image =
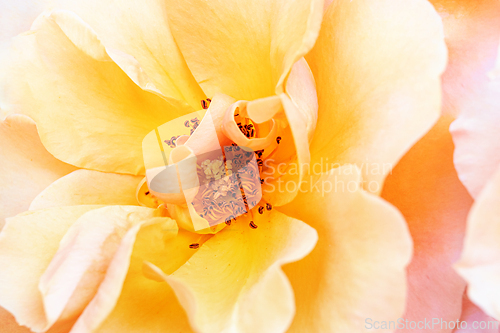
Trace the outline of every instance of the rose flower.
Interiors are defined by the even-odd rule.
[[[1,107],[5,117],[0,127],[2,163],[1,217],[7,219],[0,235],[0,304],[17,322],[35,332],[318,332],[354,332],[363,330],[366,319],[394,321],[404,314],[406,295],[406,270],[413,249],[406,222],[399,211],[378,196],[389,170],[382,166],[396,164],[409,148],[430,129],[439,117],[441,102],[441,75],[445,68],[446,52],[441,21],[432,5],[423,0],[339,1],[326,5],[321,1],[165,1],[88,1],[81,3],[63,1],[37,18],[29,30],[15,38],[1,67],[5,90]],[[196,230],[184,201],[153,189],[150,169],[143,159],[143,138],[162,125],[207,107],[206,113],[191,133],[162,137],[164,143],[180,154],[179,164],[191,153],[209,150],[208,113],[221,146],[250,146],[260,161],[257,176],[262,179],[262,199],[247,212],[227,222]],[[206,174],[220,181],[222,163],[203,164]],[[215,183],[226,197],[232,184]],[[256,130],[238,128],[238,121]],[[290,186],[279,192],[279,181]]]

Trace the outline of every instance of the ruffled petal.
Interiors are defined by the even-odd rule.
[[[40,279],[39,288],[42,295],[48,328],[58,321],[66,321],[77,318],[93,298],[107,275],[107,271],[116,257],[121,254],[122,241],[126,242],[129,232],[134,233],[142,224],[160,224],[162,228],[158,234],[166,239],[173,237],[177,234],[177,227],[173,219],[161,217],[161,211],[143,207],[125,206],[109,206],[93,210],[81,216],[70,228],[61,241],[59,248],[46,270]]]
[[[161,225],[156,224],[144,228],[138,233],[130,261],[130,265],[116,304],[111,312],[95,331],[96,333],[107,332],[141,332],[145,333],[156,332],[192,332],[185,311],[180,305],[171,287],[159,277],[154,267],[160,267],[164,272],[171,273],[181,266],[198,250],[190,248],[191,244],[198,243],[201,247],[208,236],[201,236],[180,229],[176,237],[166,239]],[[97,311],[104,309],[107,304],[103,303]]]
[[[167,15],[168,8],[163,1],[154,0],[145,2],[129,1],[97,0],[88,1],[56,0],[56,7],[73,11],[94,29],[106,47],[122,51],[132,56],[140,63],[141,67],[154,84],[165,96],[185,101],[195,109],[200,109],[200,101],[206,97],[191,73],[170,31]]]
[[[230,0],[207,1],[197,0],[182,1],[168,0],[166,6],[173,35],[186,61],[194,76],[209,98],[217,93],[223,93],[236,99],[251,100],[284,92],[283,84],[294,63],[306,54],[314,44],[320,27],[323,8],[323,0],[291,1],[275,0],[271,1],[267,0],[234,3]]]
[[[306,58],[316,79],[319,104],[318,124],[311,147],[312,163],[356,163],[364,172],[364,181],[378,181],[378,186],[373,185],[371,192],[381,191],[383,179],[391,169],[384,166],[395,164],[410,147],[431,128],[439,116],[441,104],[440,74],[445,70],[447,52],[440,18],[427,1],[413,0],[402,2],[398,0],[373,1],[369,0],[356,1],[343,0],[332,3],[325,14],[321,31],[315,46]]]
[[[500,126],[500,114],[499,110],[500,100],[500,56],[495,70],[489,73],[485,70],[480,70],[476,73],[477,79],[472,81],[475,86],[474,93],[469,95],[465,94],[468,98],[457,101],[460,105],[460,113],[457,119],[451,124],[450,128],[456,148],[454,158],[455,165],[461,180],[470,192],[472,196],[476,198],[500,165],[500,134],[498,130]],[[483,66],[488,67],[489,62]]]
[[[443,114],[457,116],[468,109],[473,108],[480,112],[482,108],[478,106],[477,99],[488,84],[489,80],[487,74],[494,66],[500,41],[500,3],[495,0],[465,1],[430,0],[442,18],[444,27],[445,38],[448,49],[448,65],[442,78],[443,84]]]
[[[49,152],[65,162],[82,167],[102,171],[137,174],[144,174],[144,169],[141,147],[142,140],[146,134],[159,125],[194,110],[184,102],[162,98],[154,93],[143,90],[133,82],[111,58],[95,33],[79,18],[73,13],[65,11],[56,11],[39,17],[33,26],[33,31],[16,38],[9,67],[7,98],[18,112],[28,114],[36,121],[42,142]]]
[[[70,206],[32,212],[27,212],[8,219],[0,235],[0,286],[0,305],[13,314],[20,325],[27,326],[34,330],[41,330],[47,325],[42,296],[38,288],[39,280],[58,250],[59,243],[72,224],[81,216],[87,212],[100,206]]]
[[[60,178],[49,186],[34,199],[29,208],[31,210],[35,210],[61,206],[84,205],[139,205],[136,196],[136,190],[143,177],[100,172],[96,171],[82,169],[73,172],[64,177]]]
[[[35,123],[29,118],[23,115],[12,115],[0,122],[0,161],[0,215],[0,229],[2,228],[5,218],[13,216],[27,210],[31,201],[46,187],[59,178],[75,170],[75,168],[54,158],[43,146],[38,135]]]
[[[292,289],[285,275],[281,269],[281,265],[301,259],[313,249],[317,239],[317,232],[303,223],[275,211],[261,215],[238,217],[237,221],[205,242],[195,255],[171,275],[162,274],[163,278],[170,284],[187,313],[190,323],[195,330],[203,332],[219,332],[226,331],[249,332],[284,332],[291,323],[295,309]]]
[[[408,277],[409,287],[405,319],[418,322],[424,318],[439,318],[446,322],[455,321],[460,318],[462,297],[465,287],[465,283],[452,268],[453,263],[457,260],[462,249],[467,214],[472,204],[472,199],[458,178],[453,163],[453,143],[448,129],[452,117],[442,117],[429,133],[420,140],[401,160],[387,178],[382,193],[382,197],[397,207],[402,213],[407,221],[414,244],[414,255],[408,269]],[[428,332],[451,332],[452,329],[441,329],[441,326],[435,326]],[[422,330],[411,330],[418,333]]]
[[[451,126],[451,131],[456,148],[454,158],[459,177],[473,197],[477,197],[489,178],[491,178],[500,162],[500,158],[498,152],[500,148],[500,138],[497,130],[500,125],[500,118],[498,114],[498,106],[500,102],[500,78],[490,78],[489,74],[495,67],[500,41],[500,2],[494,0],[464,1],[431,0],[433,4],[443,19],[446,40],[449,52],[449,64],[443,76],[443,113],[458,117]]]
[[[498,241],[500,234],[500,169],[488,183],[481,194],[477,198],[469,214],[464,245],[460,260],[455,265],[455,269],[468,282],[468,297],[487,314],[499,320],[500,316],[500,244]]]
[[[405,268],[411,258],[411,240],[404,220],[400,213],[386,202],[360,189],[360,171],[354,166],[348,165],[309,179],[303,183],[300,193],[289,205],[279,208],[294,217],[299,218],[316,229],[319,236],[318,244],[311,254],[302,260],[285,266],[284,270],[289,278],[295,293],[297,311],[290,332],[360,332],[366,330],[367,318],[373,321],[396,320],[403,314],[406,294],[406,279]]]
[[[279,133],[281,139],[279,143],[276,147],[277,151],[276,155],[267,159],[265,164],[270,166],[278,172],[267,179],[264,185],[264,198],[268,201],[276,205],[283,205],[290,202],[296,196],[299,189],[299,185],[304,178],[311,161],[311,156],[309,148],[309,144],[312,140],[316,126],[318,114],[318,103],[314,78],[306,61],[302,58],[297,62],[293,66],[286,84],[286,94],[280,94],[281,103],[289,130]],[[284,162],[289,162],[289,157],[286,152],[293,148],[292,156],[291,167],[283,172],[278,171],[280,163]],[[280,182],[289,186],[285,191],[275,191],[276,186],[280,186]],[[287,157],[280,160],[280,155]],[[283,150],[285,154],[280,154]],[[271,170],[266,171],[270,173]]]

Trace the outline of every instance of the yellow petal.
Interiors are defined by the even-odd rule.
[[[217,93],[223,93],[237,99],[251,100],[283,92],[283,83],[294,63],[306,54],[314,44],[320,26],[323,8],[323,0],[292,1],[276,0],[271,1],[265,0],[234,3],[230,0],[205,1],[199,0],[180,1],[168,0],[166,6],[173,34],[186,61],[194,76],[209,97]]]
[[[157,126],[181,115],[194,111],[184,102],[162,98],[137,86],[111,59],[106,50],[90,27],[70,12],[58,11],[39,17],[34,25],[34,31],[16,38],[9,70],[9,77],[7,99],[17,105],[15,110],[29,115],[36,121],[42,142],[49,152],[61,160],[77,166],[103,171],[137,174],[144,173],[141,143],[145,135]]]
[[[286,83],[286,92],[296,109],[295,114],[288,111],[285,104],[284,108],[286,116],[294,134],[295,144],[299,152],[299,144],[309,143],[312,139],[316,128],[318,113],[318,101],[315,81],[310,68],[304,58],[302,58],[295,63],[291,70],[290,75]],[[303,128],[297,128],[299,123]]]
[[[197,155],[207,152],[207,137],[212,137],[214,128],[215,129],[220,146],[228,145],[232,144],[224,135],[222,131],[224,117],[226,109],[236,101],[232,97],[222,94],[217,94],[211,98],[212,100],[205,116],[209,115],[211,121],[201,121],[199,125],[191,136],[190,136],[185,145],[192,149]],[[219,149],[214,144],[213,149]]]
[[[197,242],[202,243],[198,235],[182,231],[177,234],[177,228],[169,224],[161,223],[147,223],[140,228],[134,227],[125,235],[109,267],[103,282],[100,286],[95,298],[89,304],[73,328],[71,333],[90,332],[138,332],[189,331],[189,326],[182,309],[178,304],[170,287],[165,283],[159,283],[155,280],[149,278],[150,274],[145,268],[145,262],[152,262],[170,273],[184,263],[196,250],[191,249],[188,245]]]
[[[340,0],[332,3],[325,14],[317,44],[306,58],[316,79],[319,104],[318,123],[311,146],[312,163],[356,163],[364,172],[364,181],[378,181],[377,190],[369,190],[373,192],[380,191],[383,180],[390,169],[379,171],[374,168],[384,168],[384,164],[394,164],[436,121],[440,113],[441,101],[440,75],[444,70],[446,62],[446,50],[440,18],[429,3],[423,0],[413,0],[402,2],[397,0],[367,1]]]
[[[288,205],[279,208],[295,218],[299,218],[316,229],[319,236],[318,244],[311,254],[302,260],[285,266],[284,270],[289,278],[295,293],[297,311],[290,332],[326,332],[347,333],[364,331],[367,317],[373,320],[397,320],[403,313],[405,304],[406,284],[405,268],[411,258],[411,242],[405,222],[400,213],[386,202],[360,189],[360,172],[356,167],[348,165],[303,183],[300,194]]]
[[[136,189],[143,177],[100,172],[82,169],[73,172],[64,177],[60,178],[49,186],[34,199],[29,208],[31,210],[35,210],[61,206],[82,205],[88,205],[92,204],[103,205],[139,205],[136,196]]]
[[[286,216],[276,211],[253,216],[253,221],[258,228],[254,229],[249,226],[251,220],[250,216],[240,216],[233,225],[218,233],[210,239],[181,267],[171,275],[163,274],[163,278],[171,285],[185,310],[194,329],[203,332],[221,332],[225,331],[244,332],[284,332],[291,322],[295,309],[292,289],[280,266],[284,264],[302,259],[313,249],[317,239],[317,233],[304,223]]]
[[[485,313],[500,321],[500,287],[499,283],[500,279],[500,248],[498,240],[500,233],[500,171],[497,171],[493,178],[489,181],[483,191],[478,197],[471,210],[468,217],[465,241],[461,257],[455,267],[457,271],[468,283],[468,295],[471,301],[478,305]]]
[[[134,57],[140,63],[141,67],[154,84],[165,96],[185,101],[195,109],[200,109],[200,101],[206,97],[191,73],[171,34],[167,18],[168,7],[161,1],[149,1],[145,3],[134,1],[121,1],[103,0],[87,1],[57,0],[57,8],[67,9],[74,12],[93,28],[107,47],[120,50]]]
[[[280,133],[281,140],[279,145],[277,146],[278,152],[275,156],[266,160],[266,165],[275,165],[277,170],[280,163],[285,162],[295,166],[295,170],[288,169],[282,173],[277,173],[266,179],[264,187],[264,198],[275,205],[283,205],[293,200],[299,190],[299,185],[303,179],[311,161],[311,157],[309,149],[309,144],[312,140],[316,125],[318,113],[318,102],[316,94],[315,82],[307,62],[303,58],[294,64],[289,77],[286,83],[286,94],[284,93],[279,96],[281,101],[288,129]],[[286,186],[284,191],[275,191],[276,186],[280,187],[280,182]],[[292,147],[292,162],[287,155],[287,150],[289,154]],[[273,173],[271,169],[265,173]]]
[[[31,201],[46,187],[59,178],[75,170],[75,168],[58,160],[48,153],[41,143],[34,122],[26,116],[20,115],[12,115],[0,122],[0,161],[0,215],[0,229],[2,228],[5,218],[13,216],[27,210]]]
[[[305,60],[302,58],[294,64],[286,83],[286,92],[278,95],[259,99],[248,102],[244,101],[237,101],[226,113],[225,122],[223,126],[224,133],[233,140],[236,144],[258,150],[264,148],[268,152],[264,154],[266,170],[264,174],[268,175],[264,184],[264,198],[275,205],[282,205],[291,201],[297,195],[298,185],[304,176],[310,161],[309,143],[312,139],[316,125],[318,109],[318,105],[314,78]],[[231,111],[238,107],[238,112],[258,123],[258,138],[247,139],[240,130]],[[291,185],[285,190],[276,192],[276,188],[282,184]],[[284,165],[294,166],[288,169],[279,167]],[[281,141],[277,141],[278,135]]]
[[[0,235],[0,286],[0,305],[13,314],[19,324],[27,326],[34,330],[42,330],[46,325],[46,321],[42,297],[38,289],[39,280],[57,251],[61,240],[69,228],[83,214],[101,206],[70,206],[32,212],[27,212],[7,220],[6,224]]]
[[[47,329],[58,320],[65,321],[76,318],[94,297],[101,283],[104,279],[108,268],[120,250],[121,242],[128,234],[129,230],[135,230],[143,224],[154,223],[160,223],[165,228],[164,232],[158,234],[164,237],[174,237],[177,232],[177,227],[173,219],[160,217],[160,211],[144,207],[124,206],[110,206],[93,210],[81,216],[70,228],[61,241],[59,249],[44,273],[40,278],[39,289],[42,294],[47,322]]]

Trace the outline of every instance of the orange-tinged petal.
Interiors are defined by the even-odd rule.
[[[500,276],[500,248],[498,240],[500,233],[500,168],[485,187],[483,191],[476,200],[468,216],[466,234],[464,245],[460,260],[455,266],[456,271],[468,282],[468,297],[487,314],[499,320],[500,318],[500,290],[499,286]]]
[[[27,212],[8,219],[0,235],[0,286],[0,305],[13,314],[20,325],[27,326],[34,330],[42,330],[47,323],[43,306],[42,296],[38,289],[39,280],[57,251],[61,240],[69,228],[83,214],[101,206],[67,206],[33,212]]]
[[[294,312],[293,292],[285,275],[281,269],[281,265],[301,259],[313,249],[317,239],[317,235],[314,229],[299,221],[275,211],[261,215],[239,217],[236,222],[211,238],[182,266],[171,275],[160,273],[173,289],[185,310],[194,329],[203,332],[220,332],[224,331],[247,332],[284,332],[291,323]],[[254,229],[249,224],[252,220],[254,224]]]
[[[453,331],[455,333],[498,333],[498,321],[491,317],[487,315],[478,307],[473,303],[464,295],[462,303],[462,313],[460,319],[460,328]]]
[[[397,320],[403,314],[406,291],[406,279],[405,268],[411,257],[411,240],[404,220],[400,213],[385,201],[360,189],[360,172],[356,167],[348,165],[310,179],[302,185],[301,192],[289,205],[279,208],[294,217],[299,218],[316,229],[319,236],[318,244],[311,254],[302,260],[285,266],[284,270],[289,278],[295,293],[297,311],[290,332],[328,332],[347,333],[364,331],[367,317],[377,321],[388,320]]]
[[[31,201],[46,187],[59,178],[75,170],[75,168],[54,158],[43,146],[40,141],[35,124],[31,119],[23,115],[12,115],[0,122],[0,156],[1,161],[0,166],[0,229],[2,228],[5,218],[13,216],[27,210]]]
[[[442,117],[429,133],[420,140],[401,160],[396,166],[392,174],[387,177],[381,196],[397,207],[402,213],[407,221],[414,244],[414,255],[408,269],[408,277],[409,287],[405,319],[418,322],[424,318],[440,318],[444,321],[455,321],[460,318],[461,308],[461,301],[466,283],[453,271],[452,264],[459,258],[465,232],[465,220],[472,203],[472,199],[458,178],[453,163],[453,143],[448,129],[452,117]],[[441,326],[435,326],[428,332],[451,332],[451,329],[441,331]]]
[[[237,99],[251,100],[283,92],[283,84],[294,63],[306,54],[314,44],[320,27],[323,8],[323,0],[294,0],[290,1],[276,0],[267,0],[240,2],[236,3],[230,0],[205,1],[199,0],[180,1],[168,0],[166,5],[173,35],[186,61],[194,76],[209,98],[216,93],[223,93]]]
[[[205,95],[189,70],[183,57],[178,48],[169,28],[167,15],[169,10],[163,1],[155,0],[145,2],[102,0],[89,1],[55,0],[56,7],[73,11],[94,29],[106,47],[120,50],[134,57],[140,63],[141,67],[154,84],[165,96],[185,101],[195,109],[200,109],[200,100],[204,99]]]
[[[32,331],[25,327],[21,326],[19,326],[16,322],[14,317],[9,312],[2,308],[0,308],[0,326],[5,332],[10,333],[31,333]]]
[[[445,38],[448,49],[448,65],[442,78],[443,84],[443,114],[456,116],[470,108],[477,108],[479,112],[482,107],[478,107],[478,98],[486,88],[489,80],[487,74],[494,67],[500,40],[500,3],[495,0],[479,0],[475,1],[461,0],[457,1],[451,0],[430,0],[442,18],[444,27]]]
[[[136,196],[137,187],[143,177],[100,172],[96,171],[82,169],[73,172],[59,179],[50,185],[34,199],[29,208],[31,210],[36,210],[60,206],[83,205],[97,204],[98,205],[139,205]]]
[[[441,21],[434,9],[426,0],[399,1],[395,0],[372,1],[368,0],[357,1],[341,0],[332,3],[325,14],[317,44],[306,58],[316,79],[319,104],[318,123],[311,146],[312,163],[356,163],[364,172],[364,181],[378,181],[378,186],[371,187],[380,190],[384,178],[389,171],[384,164],[393,164],[438,120],[441,104],[440,74],[444,71],[446,60],[446,50]],[[375,167],[386,170],[378,172]]]
[[[74,14],[64,11],[57,11],[39,17],[34,25],[34,31],[16,38],[9,67],[9,77],[7,99],[15,103],[15,110],[29,115],[36,121],[42,142],[49,152],[61,160],[77,166],[103,171],[137,174],[144,173],[141,143],[145,135],[154,128],[180,115],[194,111],[184,102],[163,98],[151,92],[144,91],[129,78],[111,58],[91,28]]]

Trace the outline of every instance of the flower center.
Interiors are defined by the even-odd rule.
[[[275,154],[281,140],[278,131],[278,123],[273,119],[257,123],[248,117],[245,101],[233,103],[225,112],[223,119],[218,118],[218,127],[214,124],[213,117],[209,112],[203,115],[201,111],[176,119],[157,128],[155,137],[160,145],[165,167],[147,168],[149,197],[161,200],[167,207],[172,217],[186,221],[184,226],[190,230],[203,230],[209,227],[214,232],[221,229],[216,226],[223,223],[229,225],[242,215],[262,213],[273,208],[262,200],[262,185],[265,185],[265,161]],[[201,101],[203,109],[209,108],[211,99]],[[259,227],[252,221],[249,226],[254,229]],[[144,140],[155,141],[152,134]]]
[[[215,225],[224,221],[228,226],[240,216],[249,212],[261,202],[262,195],[261,188],[265,181],[263,174],[265,147],[255,151],[247,147],[240,147],[233,141],[230,146],[224,147],[222,156],[213,159],[207,158],[197,165],[197,171],[200,182],[200,188],[194,200],[194,207],[201,217],[207,220],[210,225]],[[237,106],[234,111],[234,121],[245,138],[252,140],[258,138],[259,127],[250,119],[244,116]],[[266,209],[271,211],[272,205],[268,203],[257,207],[258,214],[263,214]],[[274,148],[266,155],[270,158],[274,153],[281,140],[281,136],[276,136]],[[250,227],[254,229],[258,227],[252,220]]]

